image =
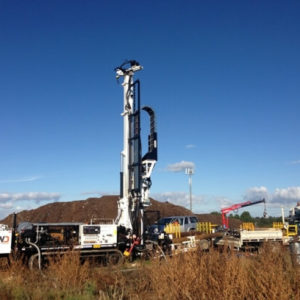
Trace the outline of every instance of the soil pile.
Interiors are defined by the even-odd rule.
[[[17,223],[24,221],[33,222],[80,222],[89,223],[92,218],[97,222],[97,219],[115,219],[117,216],[117,201],[120,197],[116,195],[112,195],[110,196],[103,196],[99,198],[90,198],[83,200],[68,202],[56,202],[47,204],[32,210],[25,210],[18,213],[17,218]],[[145,225],[152,224],[158,219],[162,217],[186,215],[193,215],[189,210],[183,207],[166,202],[161,202],[151,199],[151,203],[152,205],[147,208],[145,214]],[[208,214],[195,214],[201,222],[211,222],[215,224],[221,225],[221,216]],[[12,225],[12,214],[0,221],[3,224]],[[240,223],[238,220],[229,220],[235,222],[230,226],[238,227]]]

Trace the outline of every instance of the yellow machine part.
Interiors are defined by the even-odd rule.
[[[273,228],[276,229],[283,229],[284,227],[283,223],[281,222],[273,222]]]
[[[287,226],[289,227],[285,228],[282,222],[273,222],[273,228],[280,229],[282,229],[285,236],[297,236],[298,234],[298,229],[297,225],[289,225]]]
[[[286,231],[287,236],[297,236],[298,234],[298,229],[297,225],[288,225],[287,232]]]
[[[213,232],[214,228],[218,226],[214,224],[211,224],[211,222],[198,222],[196,227],[196,231],[205,233],[209,234]]]
[[[254,231],[255,229],[255,227],[253,223],[251,222],[244,222],[246,223],[242,223],[242,225],[240,227],[241,231],[242,230]]]
[[[170,223],[165,226],[164,231],[169,234],[174,234],[175,236],[175,238],[180,238],[181,236],[180,224],[172,223]]]
[[[63,241],[64,237],[63,233],[53,232],[51,232],[50,235],[51,237],[57,240],[62,241]]]

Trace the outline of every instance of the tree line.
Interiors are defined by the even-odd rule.
[[[282,218],[280,217],[275,217],[269,216],[265,218],[266,217],[252,217],[250,213],[251,212],[245,211],[240,214],[240,215],[236,213],[237,214],[229,214],[229,218],[234,218],[239,220],[243,222],[249,222],[253,223],[256,227],[272,227],[274,221],[275,222],[282,222]],[[217,215],[221,215],[221,213],[215,211],[210,214]]]

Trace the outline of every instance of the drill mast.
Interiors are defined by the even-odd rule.
[[[118,202],[118,215],[116,220],[116,224],[125,228],[135,234],[142,236],[143,232],[143,216],[144,208],[150,205],[149,192],[151,185],[151,179],[150,177],[157,159],[157,134],[155,130],[155,115],[153,110],[149,106],[141,108],[147,112],[150,118],[150,133],[148,137],[148,151],[142,158],[141,133],[140,117],[141,113],[140,100],[140,81],[133,78],[135,73],[143,68],[138,62],[133,60],[125,62],[120,66],[115,69],[117,79],[123,76],[123,111],[121,115],[123,116],[123,150],[121,153],[120,192],[120,198]]]

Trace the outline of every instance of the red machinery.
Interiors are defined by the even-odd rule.
[[[265,199],[261,199],[263,200],[255,201],[248,201],[241,203],[232,205],[232,206],[225,208],[221,209],[222,215],[222,224],[224,228],[228,229],[229,227],[229,221],[227,216],[225,215],[228,213],[237,209],[249,206],[261,203],[263,203],[265,204]],[[264,211],[264,216],[265,218],[267,214],[266,211],[266,207],[265,205]]]

